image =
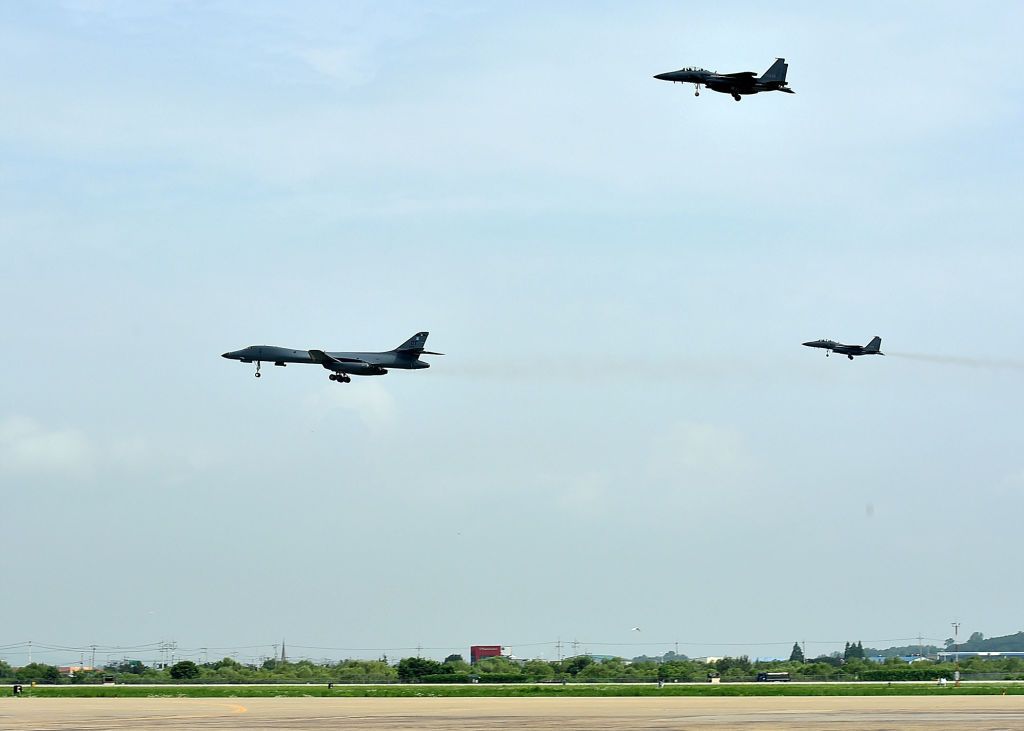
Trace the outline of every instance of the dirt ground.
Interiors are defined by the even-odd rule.
[[[677,729],[757,729],[761,731],[780,729],[830,729],[853,731],[908,729],[983,729],[989,731],[1024,728],[1024,696],[925,696],[917,697],[569,698],[282,698],[194,699],[152,698],[148,699],[0,698],[0,729],[24,731],[131,729],[370,729],[381,731],[404,729],[551,729],[566,730]]]

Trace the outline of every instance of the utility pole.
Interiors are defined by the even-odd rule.
[[[674,653],[677,658],[679,654],[678,651],[678,646],[679,644],[677,639],[674,644]]]
[[[559,636],[556,642],[556,648],[557,658],[560,663],[562,659],[562,644]]]
[[[955,621],[951,623],[954,630],[954,648],[955,666],[954,675],[955,687],[959,687],[960,683],[959,656],[958,634],[958,630],[961,623],[959,621]]]
[[[95,671],[95,658],[97,646],[94,643],[91,647],[91,668]]]
[[[30,639],[28,642],[28,664],[32,664],[32,642]]]

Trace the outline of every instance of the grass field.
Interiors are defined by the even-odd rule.
[[[662,696],[721,697],[756,696],[910,696],[945,695],[1024,695],[1024,682],[1003,683],[969,683],[957,688],[950,684],[943,688],[931,683],[912,684],[858,683],[812,684],[773,683],[767,684],[666,684],[663,688],[644,684],[579,684],[563,685],[525,684],[493,685],[421,685],[339,686],[329,689],[324,685],[188,686],[52,686],[24,687],[26,697],[123,697],[127,698],[160,697],[206,698],[217,697],[371,697],[390,698],[413,697],[651,697]]]

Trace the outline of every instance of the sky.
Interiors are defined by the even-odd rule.
[[[1024,496],[1022,273],[1022,8],[1018,3],[870,2],[835,7],[812,3],[187,2],[72,1],[0,5],[0,244],[5,347],[0,384],[0,531],[6,551],[0,659],[51,662],[77,661],[76,647],[126,648],[173,640],[184,658],[206,648],[258,659],[284,637],[292,657],[444,656],[476,644],[504,644],[519,656],[555,657],[557,643],[606,654],[780,655],[802,640],[811,655],[841,649],[845,640],[880,647],[979,631],[991,636],[1019,631],[1024,589],[1014,568]],[[318,367],[254,368],[218,356],[254,343],[333,350],[386,350],[428,329],[433,368],[335,384]],[[767,69],[777,55],[787,58],[793,95],[728,96],[653,80],[652,75],[692,64],[724,72]],[[887,355],[850,361],[799,345],[820,337],[861,344],[878,334]],[[102,659],[150,652],[111,649]]]

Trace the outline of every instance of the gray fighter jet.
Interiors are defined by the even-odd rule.
[[[742,72],[722,74],[695,67],[690,67],[679,70],[655,75],[655,79],[684,83],[692,83],[696,86],[695,96],[699,96],[701,84],[716,92],[731,94],[736,101],[740,101],[743,95],[748,95],[771,91],[779,91],[791,94],[796,93],[787,86],[786,78],[788,67],[784,58],[778,58],[762,76],[758,77],[755,72]]]
[[[885,355],[880,351],[881,337],[875,336],[866,346],[856,345],[848,345],[829,340],[823,340],[809,341],[802,344],[809,347],[826,349],[826,356],[829,356],[831,352],[835,352],[846,355],[851,361],[856,356],[877,354],[878,355]]]
[[[421,355],[444,355],[440,353],[423,350],[429,332],[419,332],[401,345],[391,351],[381,352],[326,352],[322,350],[301,350],[272,346],[253,346],[222,354],[222,357],[247,363],[256,363],[255,377],[260,378],[261,363],[265,361],[283,367],[288,363],[307,363],[318,364],[331,372],[328,379],[340,383],[349,383],[351,375],[384,375],[391,369],[422,369],[431,367],[428,363],[419,359]]]

